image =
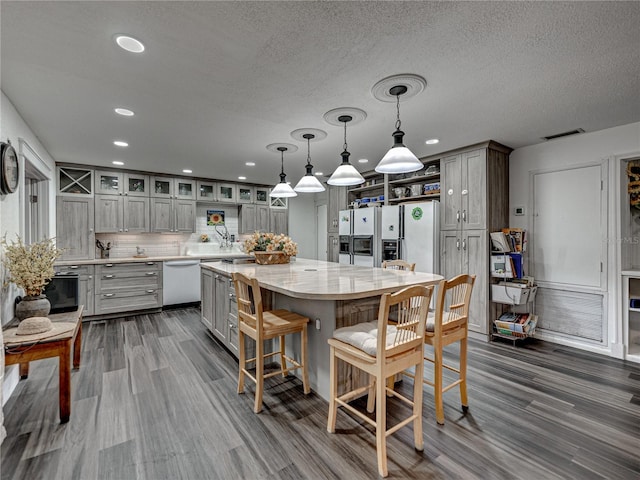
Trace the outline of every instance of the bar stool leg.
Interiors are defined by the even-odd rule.
[[[283,378],[287,376],[289,372],[285,355],[286,343],[284,334],[279,336],[280,356],[280,360],[282,376]]]
[[[386,383],[384,378],[382,378],[382,371],[376,380],[376,401],[377,405],[376,410],[376,438],[377,452],[378,468],[380,476],[387,477],[388,473],[387,468],[386,437]]]
[[[460,364],[459,366],[461,383],[460,384],[460,391],[462,410],[466,412],[468,408],[467,387],[466,379],[467,359],[467,339],[466,337],[460,340]]]
[[[423,391],[423,383],[421,379],[424,373],[424,364],[421,360],[416,366],[415,370],[414,385],[413,408],[413,413],[416,417],[413,423],[415,449],[419,451],[424,451],[424,443],[422,427],[422,413]]]
[[[241,329],[239,329],[238,337],[239,357],[239,371],[238,380],[237,393],[240,394],[244,392],[244,370],[246,367],[245,337]]]
[[[330,390],[329,407],[327,429],[328,433],[335,433],[335,429],[337,410],[337,404],[336,402],[338,382],[337,377],[338,373],[337,364],[337,360],[335,354],[335,349],[332,345],[330,348]]]
[[[308,374],[308,368],[307,366],[308,362],[307,341],[308,339],[307,324],[303,324],[303,329],[301,333],[301,353],[303,389],[305,395],[310,393],[310,388]]]
[[[262,402],[264,383],[264,346],[262,341],[256,341],[256,388],[255,399],[254,412],[259,413],[262,409]]]

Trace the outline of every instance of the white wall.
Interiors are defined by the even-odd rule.
[[[316,243],[317,241],[316,228],[315,196],[310,194],[300,194],[296,197],[289,198],[289,235],[298,245],[298,256],[302,258],[316,259]]]
[[[640,152],[640,122],[598,131],[572,136],[514,150],[510,156],[510,226],[529,229],[533,205],[530,205],[531,194],[530,172],[542,170],[589,164],[602,161],[608,162],[609,179],[608,192],[608,239],[616,238],[618,213],[615,209],[615,199],[618,194],[615,157]],[[619,267],[616,260],[618,245],[613,241],[607,241],[608,249],[607,253],[608,265],[607,280],[608,288],[607,301],[608,335],[609,343],[602,352],[619,358],[623,355],[622,342],[622,321],[620,312],[621,294],[619,283]],[[560,338],[555,341],[583,348],[590,348],[577,342]],[[515,206],[525,206],[526,215],[517,217],[513,214]],[[585,231],[584,236],[590,235],[590,231]]]
[[[44,148],[5,94],[0,91],[0,140],[5,141],[9,139],[19,155],[20,167],[20,182],[17,191],[9,195],[0,195],[0,235],[7,235],[7,239],[15,239],[15,234],[23,234],[23,209],[22,200],[24,188],[24,159],[20,154],[20,139],[27,143],[44,164],[51,172],[55,172],[55,162]],[[2,355],[0,366],[0,381],[2,388],[0,395],[2,405],[16,386],[18,379],[18,371],[17,366],[8,367],[5,373],[4,364],[4,355]],[[0,294],[0,324],[4,325],[13,318],[13,301],[17,293],[14,288],[1,287]],[[49,202],[50,208],[49,216],[51,236],[55,235],[55,181],[49,190],[50,194]],[[0,443],[6,434],[4,433],[2,412],[0,409]],[[5,275],[4,271],[0,265],[0,286],[5,284]]]

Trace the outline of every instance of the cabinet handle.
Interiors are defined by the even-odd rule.
[[[93,279],[93,277],[94,276],[90,275],[88,277],[89,280]]]
[[[458,210],[456,214],[456,219],[458,223],[460,220],[460,211]]]
[[[119,232],[122,232],[124,230],[120,229],[119,228]]]
[[[128,229],[124,229],[125,232],[128,232]]]
[[[462,244],[463,250],[467,251],[466,250],[466,240],[463,240]]]
[[[113,267],[113,264],[109,263],[108,263],[103,266],[107,267]]]
[[[149,276],[153,276],[157,274],[156,272],[146,272],[145,275]]]
[[[77,265],[73,265],[68,267],[71,269],[77,269],[78,267]]]
[[[155,265],[155,262],[146,262],[147,265]]]
[[[155,293],[155,290],[148,290],[145,292],[151,294]]]
[[[467,221],[466,214],[466,210],[467,209],[463,210],[462,214],[462,218],[465,223]]]
[[[104,275],[103,278],[108,279],[115,278],[115,275],[111,274],[107,275]]]
[[[236,326],[236,325],[229,323],[229,328],[232,329],[238,328]]]
[[[128,196],[128,192],[125,192],[124,195],[127,196]]]
[[[456,242],[456,246],[457,250],[460,250],[460,241],[457,237]]]
[[[461,192],[461,195],[465,196],[468,195],[468,191],[467,189],[463,189]]]
[[[113,293],[107,293],[109,294],[105,294],[102,296],[107,297],[112,297],[116,295]]]
[[[215,279],[217,279],[221,276],[217,274],[216,274],[215,277]]]
[[[231,293],[228,294],[230,299],[234,299],[235,298],[235,294]]]

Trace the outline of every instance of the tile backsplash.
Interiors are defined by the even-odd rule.
[[[124,258],[131,257],[137,254],[137,247],[145,249],[145,254],[149,256],[172,256],[181,255],[184,251],[184,244],[198,242],[201,234],[207,234],[211,242],[218,243],[219,237],[215,230],[215,227],[207,225],[207,210],[225,211],[225,224],[229,233],[238,239],[238,209],[237,205],[215,204],[198,204],[196,210],[196,230],[194,234],[156,233],[134,234],[96,234],[96,240],[100,240],[105,246],[111,242],[110,258]],[[100,258],[101,251],[96,247],[95,258]]]

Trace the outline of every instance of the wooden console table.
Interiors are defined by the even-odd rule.
[[[46,358],[59,357],[59,407],[61,424],[69,421],[71,409],[71,363],[70,358],[73,345],[73,368],[77,369],[80,365],[82,329],[82,318],[83,306],[79,306],[77,311],[50,315],[49,317],[52,322],[75,322],[76,326],[74,330],[35,342],[13,343],[5,346],[5,365],[19,364],[21,379],[27,378],[29,371],[29,362]]]

